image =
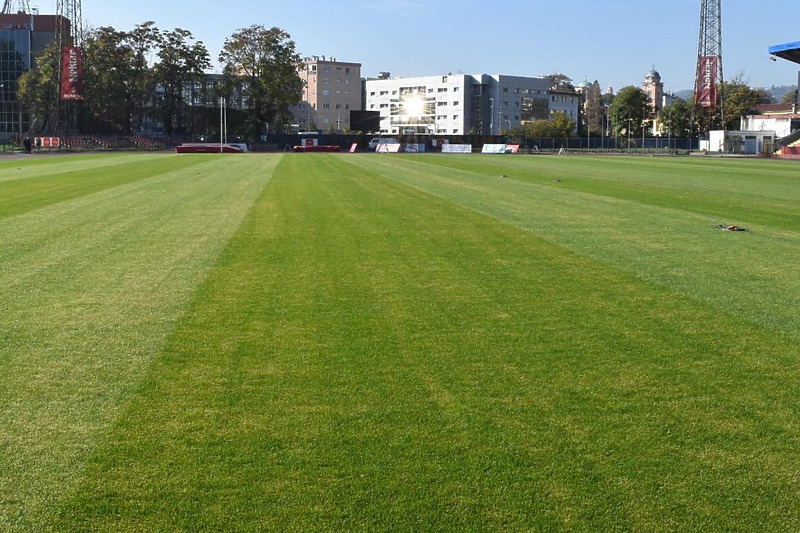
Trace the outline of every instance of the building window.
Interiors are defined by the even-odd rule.
[[[452,105],[455,106],[459,106],[459,101],[454,101]]]
[[[447,83],[448,79],[448,76],[443,76],[442,79],[442,83]]]
[[[446,88],[439,88],[438,91],[438,93],[444,93],[448,91],[448,89]]]
[[[345,73],[348,74],[350,73],[350,68],[348,67],[345,68]]]
[[[323,92],[323,96],[330,96],[331,93],[330,90],[324,90]]]
[[[458,87],[454,87],[453,90],[453,92],[459,92],[460,88]]]

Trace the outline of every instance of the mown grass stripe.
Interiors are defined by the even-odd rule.
[[[173,155],[164,155],[156,158],[144,158],[132,160],[128,158],[112,159],[103,159],[104,165],[96,166],[92,160],[86,160],[87,165],[75,167],[70,164],[71,169],[26,179],[0,180],[0,220],[60,202],[69,200],[128,183],[202,164],[206,160],[195,157],[184,157]]]
[[[793,385],[800,370],[797,343],[617,269],[546,242],[527,231],[423,193],[335,157],[288,156],[222,256],[158,359],[153,360],[149,377],[92,459],[79,488],[50,527],[56,531],[216,530],[343,531],[429,530],[434,531],[783,531],[796,521],[794,457],[800,434],[788,421],[800,406],[800,393]]]
[[[658,283],[713,306],[726,313],[773,328],[778,332],[800,338],[800,321],[795,310],[800,308],[800,267],[796,260],[800,250],[800,228],[790,224],[768,226],[751,223],[748,211],[739,210],[735,222],[748,227],[751,231],[737,234],[720,231],[716,226],[724,220],[710,213],[696,214],[692,208],[683,211],[678,197],[667,202],[673,207],[664,207],[641,201],[562,187],[560,183],[529,178],[522,180],[502,178],[500,174],[450,168],[428,163],[428,158],[357,156],[347,160],[392,179],[527,230],[558,245],[632,273],[643,280]],[[617,161],[618,170],[636,189],[649,179],[628,168],[626,160]],[[705,171],[707,188],[717,188],[723,196],[726,185],[711,165]],[[563,157],[550,165],[561,165],[563,175],[570,175],[587,163]],[[529,163],[528,174],[537,176],[538,158],[518,160]],[[652,161],[653,172],[658,173],[661,167],[659,161]],[[741,160],[747,176],[750,162]],[[793,181],[797,197],[800,182]],[[759,213],[763,207],[757,204],[752,208]],[[663,164],[674,165],[670,159]]]
[[[4,220],[0,228],[0,410],[0,531],[39,531],[80,477],[86,458],[134,389],[198,287],[271,175],[281,156],[251,157],[212,156],[187,162],[164,158],[157,170],[150,168],[150,176]]]
[[[65,154],[51,154],[29,158],[5,158],[0,155],[0,181],[27,179],[73,171],[116,165],[126,161],[146,161],[147,159],[164,157],[165,153],[152,153],[148,154],[136,153],[110,153],[81,155],[63,153]]]

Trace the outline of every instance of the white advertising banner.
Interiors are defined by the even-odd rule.
[[[485,144],[482,149],[482,153],[487,154],[506,154],[506,144]]]
[[[472,145],[468,144],[444,144],[442,147],[442,153],[472,153]]]
[[[375,152],[382,153],[397,153],[401,151],[402,145],[398,143],[383,143],[378,145]]]

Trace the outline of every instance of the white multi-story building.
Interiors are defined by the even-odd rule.
[[[368,79],[365,84],[367,111],[379,111],[381,118],[381,134],[435,134],[452,135],[479,134],[496,135],[501,132],[518,128],[523,121],[549,118],[548,79],[538,78],[481,74],[476,75],[448,74],[441,76],[428,76],[424,77]]]

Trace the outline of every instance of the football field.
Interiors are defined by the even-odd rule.
[[[796,530],[800,521],[800,168],[797,162],[708,158],[337,154],[259,154],[227,155],[116,154],[0,160],[0,532],[310,531],[781,532]],[[747,232],[723,231],[719,226],[742,225]]]

